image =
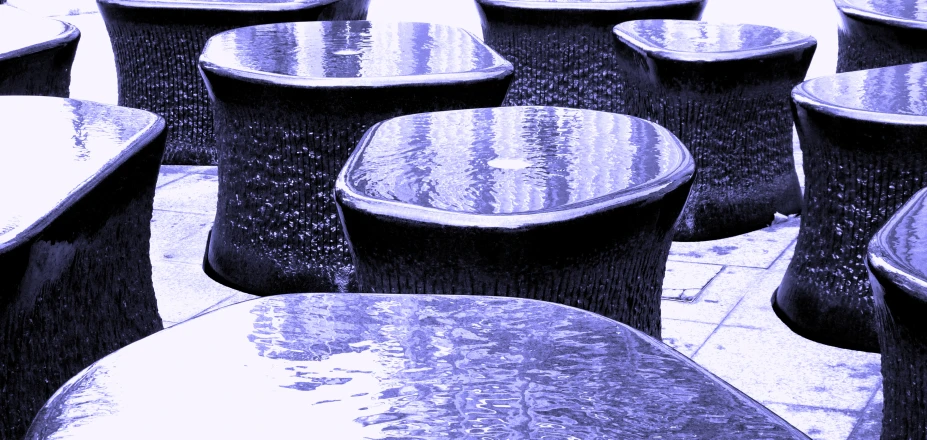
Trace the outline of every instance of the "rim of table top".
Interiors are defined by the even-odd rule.
[[[136,113],[140,116],[149,115],[153,116],[150,123],[145,128],[123,142],[125,146],[120,153],[102,165],[84,180],[71,189],[53,206],[44,214],[40,216],[14,235],[0,242],[0,254],[18,246],[37,236],[51,223],[114,172],[118,168],[154,140],[166,127],[165,121],[161,116],[142,110],[123,107],[119,107],[131,113]],[[19,98],[77,101],[105,107],[118,107],[111,105],[88,101],[63,98],[36,96],[23,97],[15,96]],[[0,235],[1,240],[10,232]]]
[[[885,277],[908,294],[923,301],[927,301],[927,280],[911,272],[906,267],[911,266],[910,262],[901,260],[896,257],[894,252],[888,250],[892,248],[889,238],[889,233],[897,227],[907,213],[919,206],[923,206],[927,193],[927,189],[921,189],[913,196],[899,209],[889,219],[873,236],[868,246],[867,259],[870,269]]]
[[[852,18],[876,22],[890,26],[921,30],[927,30],[927,21],[923,21],[890,15],[875,11],[862,9],[846,0],[834,0],[838,11],[842,14]]]
[[[478,4],[516,9],[565,11],[576,10],[601,11],[616,11],[685,5],[698,5],[703,4],[705,0],[650,0],[646,1],[622,0],[598,1],[594,2],[574,1],[548,1],[514,0],[477,0]]]
[[[816,81],[827,81],[837,76],[857,74],[862,71],[854,71],[810,79],[797,85],[792,89],[791,97],[794,102],[802,107],[835,117],[893,125],[927,126],[927,115],[914,115],[895,113],[889,113],[843,106],[835,103],[823,101],[806,89],[806,85]],[[895,68],[899,66],[889,66],[888,68]]]
[[[630,48],[647,57],[667,60],[697,62],[730,61],[770,57],[817,46],[817,41],[813,36],[799,32],[769,26],[750,24],[715,23],[703,21],[675,20],[666,19],[649,19],[645,20],[634,20],[618,24],[613,27],[613,33],[619,40]],[[803,37],[798,39],[757,48],[726,51],[702,52],[672,50],[657,46],[626,29],[626,25],[643,21],[664,21],[696,23],[702,26],[724,27],[741,26],[748,26],[772,29],[783,32],[791,32]]]
[[[38,16],[34,17],[30,16],[29,19],[54,21],[64,25],[63,30],[58,34],[44,41],[5,52],[0,52],[0,61],[3,61],[43,51],[51,48],[63,46],[71,42],[80,37],[80,32],[78,28],[72,24],[59,20]]]
[[[656,124],[629,115],[615,115],[639,120],[649,123],[674,146],[680,149],[680,159],[676,166],[643,184],[579,202],[529,212],[483,214],[449,211],[392,200],[379,199],[359,192],[347,181],[347,171],[353,168],[359,158],[359,153],[370,143],[377,131],[386,121],[378,123],[370,128],[364,135],[338,175],[335,184],[336,198],[346,206],[378,215],[437,225],[494,229],[518,229],[568,221],[631,204],[656,200],[694,178],[695,162],[689,151],[671,132]],[[503,107],[506,108],[539,109],[545,106]],[[479,109],[449,111],[456,112],[477,110]]]
[[[209,1],[183,0],[162,1],[152,0],[96,0],[99,4],[119,6],[127,8],[139,8],[173,10],[171,9],[198,10],[237,11],[246,12],[265,12],[310,9],[335,3],[342,0],[295,0],[260,2]]]

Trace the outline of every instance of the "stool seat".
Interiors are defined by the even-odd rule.
[[[499,105],[508,89],[513,69],[511,64],[463,29],[438,24],[353,21],[334,21],[273,24],[242,28],[218,34],[207,43],[199,62],[213,101],[220,159],[217,213],[205,259],[206,270],[215,280],[246,292],[262,295],[308,291],[353,291],[354,272],[350,254],[339,223],[332,193],[336,176],[366,130],[377,122],[404,114]]]
[[[80,37],[80,31],[73,25],[59,21],[33,15],[5,5],[0,5],[0,95],[40,95],[61,97],[65,98],[69,96],[70,72],[76,50]]]
[[[669,243],[667,235],[687,194],[694,169],[693,160],[683,145],[664,128],[640,119],[610,113],[550,107],[509,107],[416,114],[390,119],[370,129],[337,178],[335,195],[354,257],[360,290],[369,292],[519,296],[568,304],[608,316],[658,337],[660,327],[659,302]]]
[[[804,156],[806,206],[793,258],[773,299],[773,306],[780,318],[798,334],[819,342],[845,348],[877,352],[879,348],[873,314],[871,291],[865,263],[866,250],[873,233],[909,198],[927,183],[927,155],[922,141],[927,131],[927,63],[912,64],[845,73],[809,80],[794,88],[795,118]]]
[[[927,0],[834,0],[841,19],[838,34],[838,58],[837,73],[927,61]]]
[[[700,241],[731,237],[768,226],[777,214],[796,214],[801,212],[801,190],[793,158],[792,127],[789,106],[789,91],[804,78],[816,47],[815,39],[805,34],[760,25],[726,24],[677,20],[633,20],[613,27],[617,42],[617,63],[626,81],[626,113],[659,123],[678,136],[694,155],[698,171],[690,197],[677,224],[674,239],[678,241]]]
[[[172,438],[298,438],[315,433],[340,438],[643,438],[808,439],[805,435],[759,404],[667,346],[618,322],[568,307],[523,299],[418,295],[342,294],[291,294],[242,302],[185,322],[129,346],[94,364],[61,388],[35,419],[27,439]]]

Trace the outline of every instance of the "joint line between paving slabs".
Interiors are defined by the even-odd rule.
[[[852,439],[858,435],[858,431],[860,430],[865,418],[866,412],[872,404],[877,394],[882,390],[883,386],[882,380],[880,378],[879,385],[875,389],[870,397],[867,401],[862,410],[859,411],[859,415],[856,420],[854,424],[853,428],[847,438]]]

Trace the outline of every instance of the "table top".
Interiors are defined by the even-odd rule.
[[[0,170],[0,222],[0,254],[13,247],[30,239],[162,131],[165,123],[160,117],[144,111],[84,101],[48,97],[0,96]]]
[[[138,341],[93,364],[58,390],[38,414],[26,438],[289,438],[315,433],[320,437],[355,438],[435,438],[439,437],[500,438],[642,438],[656,434],[672,438],[807,438],[775,415],[666,345],[622,324],[594,314],[560,305],[524,299],[468,296],[349,294],[290,294],[247,301],[196,318]]]
[[[334,3],[341,0],[97,0],[99,3],[130,8],[161,9],[182,9],[228,11],[273,11],[296,10],[314,8]]]
[[[0,5],[0,61],[33,53],[52,47],[62,45],[79,37],[80,33],[76,27],[67,23],[31,14],[6,5]]]
[[[648,56],[686,61],[712,61],[753,58],[778,53],[793,51],[816,45],[816,40],[807,34],[766,26],[746,24],[727,24],[685,20],[652,19],[630,21],[615,25],[613,32],[622,42]]]
[[[268,24],[235,29],[218,34],[209,39],[200,58],[200,65],[204,70],[218,75],[260,82],[300,87],[380,87],[393,85],[442,83],[507,77],[512,74],[514,66],[464,29],[439,24],[400,22],[332,21]]]
[[[519,9],[552,10],[562,9],[567,10],[628,10],[642,8],[650,8],[664,6],[687,5],[702,5],[706,0],[476,0],[479,4]]]
[[[895,124],[912,124],[923,125],[927,124],[927,62],[843,73],[811,79],[800,84],[793,89],[792,96],[796,102],[828,114],[854,119]]]
[[[335,183],[339,201],[376,213],[421,221],[468,226],[511,227],[562,220],[662,195],[692,178],[694,162],[688,150],[669,132],[656,124],[634,117],[594,111],[551,107],[504,107],[416,114],[390,119],[370,129],[347,162]]]
[[[890,25],[920,29],[927,29],[927,0],[835,0],[835,4],[840,12],[851,17],[880,22]]]
[[[869,245],[868,259],[872,268],[912,295],[927,302],[927,189],[922,189],[907,201],[874,235]]]

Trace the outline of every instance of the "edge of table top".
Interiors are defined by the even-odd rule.
[[[131,0],[96,0],[98,4],[103,5],[127,8],[170,10],[209,10],[243,12],[266,12],[310,9],[330,5],[341,0],[289,0],[277,2],[246,2],[224,1],[205,1],[189,0],[183,1]]]
[[[493,6],[514,9],[564,11],[617,11],[688,5],[698,5],[703,4],[705,0],[647,0],[643,1],[623,0],[599,1],[592,2],[540,1],[510,0],[476,0],[479,5]]]
[[[927,188],[918,191],[900,208],[886,222],[873,236],[869,243],[867,254],[870,269],[888,279],[908,294],[921,300],[927,302],[927,280],[916,275],[905,269],[904,266],[909,266],[910,262],[900,261],[891,250],[888,234],[899,224],[907,213],[917,207],[924,207],[925,199],[927,199]]]
[[[0,52],[0,61],[4,61],[39,52],[55,47],[63,46],[68,44],[81,36],[80,30],[72,24],[59,20],[43,17],[30,17],[30,19],[55,21],[65,25],[61,33],[47,40],[34,44],[16,49],[6,52]]]
[[[838,12],[844,16],[859,20],[873,22],[889,26],[908,29],[921,30],[927,30],[927,21],[923,21],[901,17],[889,15],[876,11],[861,9],[845,0],[834,0]]]

